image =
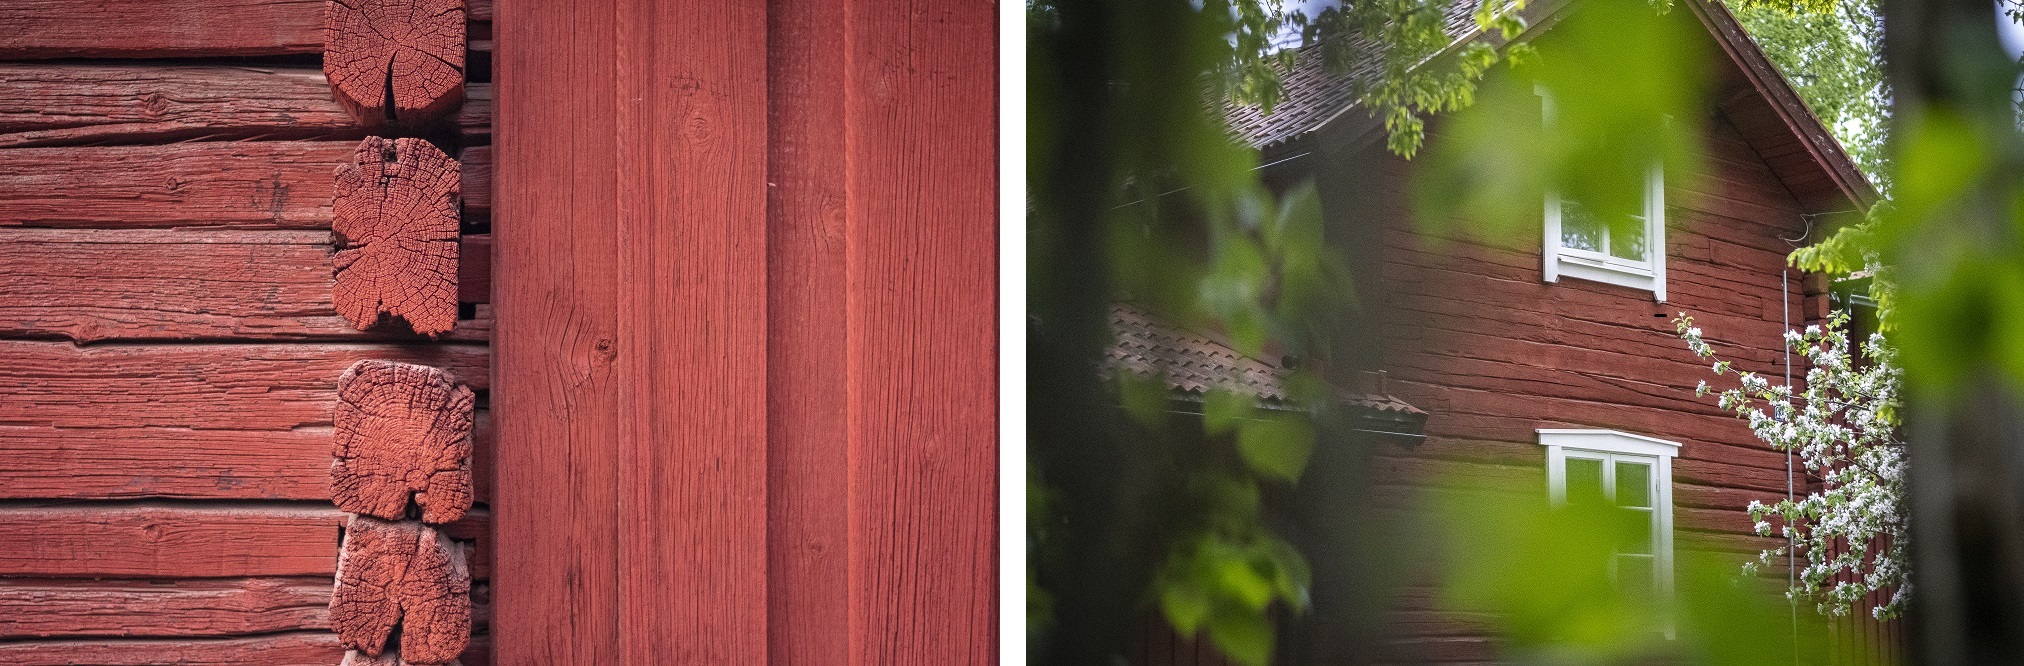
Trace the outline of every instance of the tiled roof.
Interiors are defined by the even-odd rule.
[[[1293,69],[1282,77],[1284,98],[1268,116],[1259,108],[1224,102],[1224,116],[1229,129],[1240,141],[1254,148],[1264,148],[1296,138],[1317,128],[1331,118],[1357,104],[1360,85],[1376,80],[1382,61],[1374,55],[1353,58],[1350,70],[1339,74],[1327,73],[1319,47],[1307,47],[1298,54]],[[1473,0],[1457,0],[1449,4],[1446,13],[1447,32],[1459,39],[1476,31],[1472,13],[1477,3]],[[1350,50],[1357,54],[1371,53],[1375,46],[1351,36]]]
[[[1130,304],[1114,303],[1108,319],[1116,340],[1106,354],[1106,371],[1111,372],[1122,370],[1146,377],[1164,377],[1170,389],[1197,396],[1212,390],[1224,390],[1277,403],[1290,402],[1284,386],[1288,370],[1242,354],[1229,346],[1206,336],[1181,330]],[[1338,400],[1344,404],[1377,411],[1416,414],[1423,413],[1409,405],[1379,391],[1367,393],[1338,392]]]

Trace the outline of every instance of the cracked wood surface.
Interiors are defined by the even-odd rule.
[[[262,577],[254,578],[188,579],[160,581],[124,579],[32,579],[0,578],[0,640],[58,636],[111,636],[152,637],[260,634],[294,630],[327,628],[328,604],[333,583],[326,577]]]
[[[352,161],[338,168],[332,229],[340,247],[332,259],[337,273],[332,300],[339,313],[361,331],[376,325],[382,312],[403,320],[417,333],[434,336],[449,331],[457,319],[458,210],[459,170],[456,162],[426,141],[412,138],[388,139],[370,136],[359,144]]]
[[[310,343],[206,345],[161,344],[76,347],[66,342],[5,340],[0,345],[0,407],[0,426],[79,428],[186,428],[206,430],[284,430],[306,426],[329,426],[337,399],[336,379],[355,362],[368,359],[394,360],[447,368],[478,392],[489,388],[489,347],[457,344],[407,345]]]
[[[330,233],[312,231],[0,229],[0,311],[0,336],[62,337],[81,342],[113,340],[417,340],[416,334],[388,325],[360,331],[337,313],[333,300]],[[459,253],[459,302],[482,303],[489,300],[489,236],[463,236]],[[490,306],[473,308],[473,319],[458,319],[442,339],[480,342],[490,338]]]
[[[0,425],[0,499],[117,499],[155,497],[202,499],[273,499],[329,501],[332,497],[330,480],[332,427],[306,426],[276,430],[208,430],[150,427],[118,428],[66,428]],[[487,410],[474,411],[472,467],[475,502],[489,502],[492,495],[493,434]]]
[[[12,0],[0,4],[0,24],[9,27],[0,33],[0,59],[92,57],[133,58],[314,54],[323,51],[323,0],[249,0],[238,2],[218,2],[211,0]]]
[[[203,142],[150,146],[100,146],[0,149],[0,227],[17,226],[67,228],[159,228],[192,227],[317,230],[330,229],[337,186],[332,171],[353,158],[359,143],[344,141],[262,141],[254,142]],[[488,178],[459,186],[464,197],[490,202]]]
[[[420,507],[422,521],[439,524],[459,519],[472,505],[472,458],[473,394],[444,370],[426,366],[370,360],[357,363],[340,376],[330,477],[334,504],[344,510],[395,521],[404,517],[410,498]]]
[[[440,664],[453,660],[467,646],[471,626],[470,575],[460,546],[427,525],[412,521],[386,521],[368,516],[354,516],[348,523],[338,561],[336,586],[332,596],[330,620],[343,645],[377,657],[390,648],[398,650],[404,661],[421,664]],[[400,629],[398,645],[388,645],[388,638],[397,625]]]
[[[466,50],[466,14],[463,0],[329,0],[325,14],[324,72],[338,101],[369,127],[392,126],[418,126],[446,113],[462,101]]]
[[[78,63],[0,62],[0,148],[93,144],[152,143],[190,139],[334,140],[363,138],[367,129],[334,99],[325,75],[312,67],[105,63]],[[469,82],[456,121],[466,146],[489,143],[492,118],[491,84]]]
[[[335,573],[340,543],[338,534],[351,516],[329,505],[281,502],[147,502],[89,502],[36,506],[16,506],[0,513],[0,576],[70,578],[214,578],[268,576],[328,576]],[[456,541],[477,543],[468,551],[470,576],[477,580],[491,577],[490,512],[475,510],[462,519],[435,529]]]

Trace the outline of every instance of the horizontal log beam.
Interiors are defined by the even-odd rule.
[[[331,235],[323,231],[0,229],[0,311],[0,335],[24,337],[62,337],[81,342],[109,340],[417,340],[422,338],[396,323],[388,321],[365,332],[355,329],[333,309]],[[489,301],[490,236],[465,237],[458,273],[461,303]],[[490,321],[459,320],[444,339],[480,342],[489,338]]]
[[[171,504],[84,504],[17,506],[0,509],[0,576],[212,578],[266,576],[327,576],[335,574],[340,531],[349,515],[333,507],[267,503],[249,504],[179,503]],[[489,512],[473,510],[466,518],[440,527],[452,539],[477,542],[471,562],[473,579],[489,577]]]
[[[0,62],[0,148],[158,143],[191,139],[337,140],[362,138],[368,132],[335,101],[322,71],[309,67],[254,67],[215,65],[173,65],[130,63]],[[467,99],[455,119],[467,145],[489,143],[492,118],[492,95],[490,83],[467,84]]]
[[[267,577],[259,578],[193,579],[170,580],[0,579],[0,639],[64,636],[123,636],[142,637],[247,635],[297,630],[320,630],[328,628],[328,608],[333,582],[324,577]]]
[[[195,430],[183,428],[124,428],[88,429],[0,425],[0,499],[126,499],[152,497],[204,499],[263,499],[331,501],[332,428],[323,425],[282,430]],[[492,491],[493,434],[488,411],[478,410],[473,435],[473,468],[475,501],[488,504]]]
[[[147,666],[170,663],[186,666],[234,666],[246,664],[328,665],[338,663],[344,653],[335,634],[324,631],[300,631],[244,638],[210,639],[189,638],[149,639],[44,640],[0,643],[0,663],[21,666],[53,666],[73,664],[92,664],[102,666]]]
[[[324,0],[255,0],[225,3],[205,0],[15,0],[0,4],[0,24],[9,28],[0,32],[0,59],[23,59],[86,57],[133,58],[317,54],[323,51]]]
[[[69,228],[209,226],[242,229],[329,229],[335,190],[334,169],[356,151],[356,141],[326,142],[215,142],[144,146],[38,148],[0,150],[0,226],[65,227]]]
[[[187,428],[203,430],[286,430],[302,426],[329,426],[337,399],[336,382],[344,370],[359,360],[378,359],[424,364],[451,370],[460,381],[479,391],[489,388],[489,347],[457,344],[413,345],[345,344],[126,345],[79,347],[66,342],[0,340],[0,389],[0,424],[68,428]]]

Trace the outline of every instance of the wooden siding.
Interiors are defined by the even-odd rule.
[[[323,47],[323,0],[0,2],[0,163],[0,664],[336,664],[344,657],[327,611],[344,514],[330,504],[331,424],[338,375],[357,359],[405,360],[447,368],[480,393],[473,457],[478,507],[444,530],[472,545],[474,638],[460,660],[468,666],[490,663],[492,424],[483,399],[491,384],[490,224],[483,207],[465,211],[459,277],[461,314],[452,330],[433,342],[391,325],[358,332],[332,309],[331,225],[334,171],[368,133],[334,100],[317,58]],[[427,134],[451,155],[491,142],[490,3],[471,2],[467,104]],[[465,181],[465,197],[489,202],[489,180]]]
[[[1683,442],[1673,473],[1677,548],[1726,553],[1738,563],[1783,540],[1756,536],[1744,508],[1750,500],[1775,500],[1787,491],[1786,457],[1758,441],[1744,424],[1693,392],[1699,380],[1721,383],[1676,339],[1671,319],[1688,312],[1739,370],[1782,376],[1782,320],[1789,306],[1792,326],[1804,326],[1802,274],[1781,285],[1784,258],[1805,231],[1801,205],[1724,115],[1707,132],[1699,169],[1667,174],[1667,303],[1655,303],[1649,292],[1568,278],[1552,284],[1542,282],[1539,233],[1490,243],[1458,233],[1436,234],[1416,224],[1407,203],[1415,166],[1389,156],[1374,159],[1383,183],[1375,216],[1384,224],[1375,281],[1378,360],[1395,395],[1429,412],[1426,441],[1415,448],[1391,447],[1378,452],[1376,478],[1390,479],[1379,491],[1400,508],[1430,487],[1485,482],[1539,484],[1542,502],[1544,454],[1534,431],[1539,428],[1610,428]],[[1415,599],[1432,593],[1408,594],[1394,612],[1384,658],[1413,662],[1491,662],[1501,656],[1479,622],[1473,624]],[[1804,469],[1791,476],[1804,493]],[[1335,214],[1330,224],[1354,224]],[[1806,371],[1795,358],[1795,378]],[[1782,579],[1782,567],[1766,575]]]
[[[989,4],[947,2],[909,7],[851,0],[736,4],[613,0],[570,3],[501,2],[497,136],[492,145],[497,319],[501,545],[496,639],[500,652],[529,663],[982,663],[996,655],[995,218],[995,20]]]

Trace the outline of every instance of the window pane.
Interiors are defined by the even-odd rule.
[[[1600,460],[1568,457],[1566,461],[1566,497],[1569,504],[1601,506],[1605,504],[1604,486],[1602,480],[1603,466]]]
[[[1616,501],[1619,506],[1640,507],[1651,507],[1650,476],[1650,465],[1642,463],[1620,462],[1615,464],[1616,478]]]
[[[1561,244],[1565,247],[1601,252],[1604,248],[1605,227],[1601,222],[1585,205],[1573,199],[1561,198],[1560,203]]]
[[[1637,554],[1651,554],[1653,550],[1653,535],[1652,524],[1654,515],[1651,509],[1635,508],[1620,508],[1612,512],[1620,521],[1616,526],[1619,542],[1615,550],[1620,553]]]
[[[1646,230],[1644,216],[1624,216],[1613,220],[1609,232],[1609,252],[1612,256],[1633,261],[1646,261]]]
[[[1617,573],[1616,581],[1630,598],[1648,600],[1652,598],[1655,580],[1653,560],[1649,555],[1621,555],[1616,557]]]

